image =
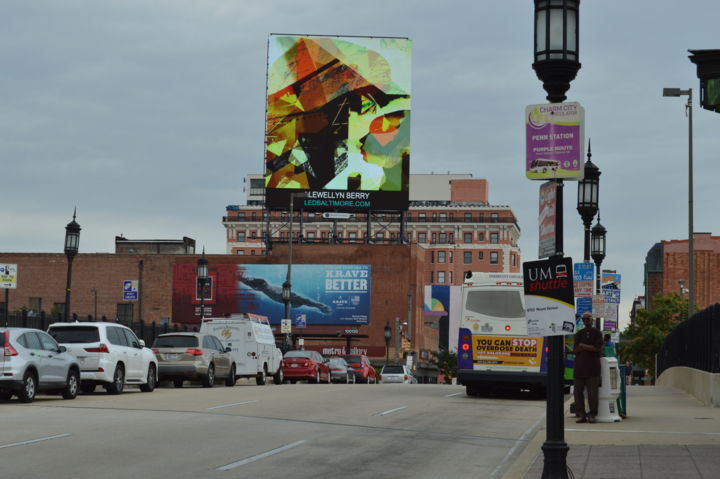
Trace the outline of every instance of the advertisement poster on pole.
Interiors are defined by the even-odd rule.
[[[539,249],[538,258],[547,258],[555,254],[556,248],[556,232],[555,228],[556,218],[557,183],[553,182],[547,182],[541,185],[539,192],[539,217],[538,221],[539,229]]]
[[[584,297],[590,298],[593,294],[594,286],[594,264],[589,262],[583,262],[574,264],[574,282],[575,296],[579,298]]]
[[[572,180],[582,180],[584,173],[584,109],[578,102],[568,102],[565,103],[530,105],[526,107],[525,115],[526,123],[526,178],[533,180],[565,179]]]
[[[592,313],[592,297],[576,297],[576,329],[582,329],[584,326],[582,319],[582,314],[586,312]]]
[[[528,336],[549,336],[573,334],[575,330],[575,313],[572,262],[572,258],[553,258],[549,259],[523,263],[523,273],[526,315],[528,326]]]
[[[594,317],[604,317],[605,313],[605,307],[604,296],[601,294],[597,295],[592,295],[592,313]]]
[[[17,289],[17,264],[0,264],[0,289]]]

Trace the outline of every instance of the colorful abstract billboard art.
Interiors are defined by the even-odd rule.
[[[269,37],[268,60],[265,168],[266,203],[270,209],[288,209],[292,192],[303,192],[306,196],[295,199],[295,207],[307,210],[350,211],[384,210],[401,211],[408,208],[410,140],[410,91],[411,41],[406,38],[308,36],[273,35]]]

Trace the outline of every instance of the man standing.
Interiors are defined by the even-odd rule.
[[[575,422],[580,423],[588,422],[595,423],[598,411],[600,372],[600,356],[603,346],[603,337],[601,332],[592,326],[593,322],[592,315],[586,311],[582,316],[584,328],[575,334],[574,345],[575,362],[574,367],[574,392],[576,415],[580,418]],[[588,409],[586,412],[584,390],[587,389],[588,403]]]

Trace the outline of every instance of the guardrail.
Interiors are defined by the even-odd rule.
[[[720,373],[720,303],[716,303],[677,325],[665,339],[657,357],[657,376],[670,367],[683,366],[712,373]]]

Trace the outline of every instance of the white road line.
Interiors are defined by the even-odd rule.
[[[44,441],[70,436],[67,432],[66,434],[62,434],[41,438],[30,440],[0,446],[0,450],[1,449],[17,446],[25,445],[34,443]]]
[[[287,450],[300,445],[306,442],[306,440],[301,440],[257,455],[223,466],[217,467],[216,470],[225,471],[256,461]]]
[[[396,412],[407,408],[407,406],[402,406],[397,408],[396,408],[379,413],[375,414],[377,416],[382,416]]]
[[[460,395],[464,395],[466,393],[464,392],[459,392],[457,393],[450,394],[443,396],[446,397],[452,397]]]
[[[636,434],[640,433],[653,434],[671,434],[683,435],[687,434],[692,435],[699,435],[720,436],[720,433],[710,432],[695,432],[673,431],[638,430],[625,430],[603,429],[584,429],[566,428],[565,431],[574,432],[583,432],[606,433],[631,433]]]
[[[225,408],[234,406],[247,404],[259,402],[256,400],[250,400],[252,401],[238,402],[240,403],[227,404],[213,407],[207,408],[207,410],[211,410]]]
[[[494,478],[501,471],[520,445],[520,444],[527,443],[528,439],[536,430],[540,425],[543,420],[545,420],[545,416],[543,416],[534,423],[529,429],[525,431],[521,437],[517,439],[511,448],[497,467],[491,472],[490,478]]]

